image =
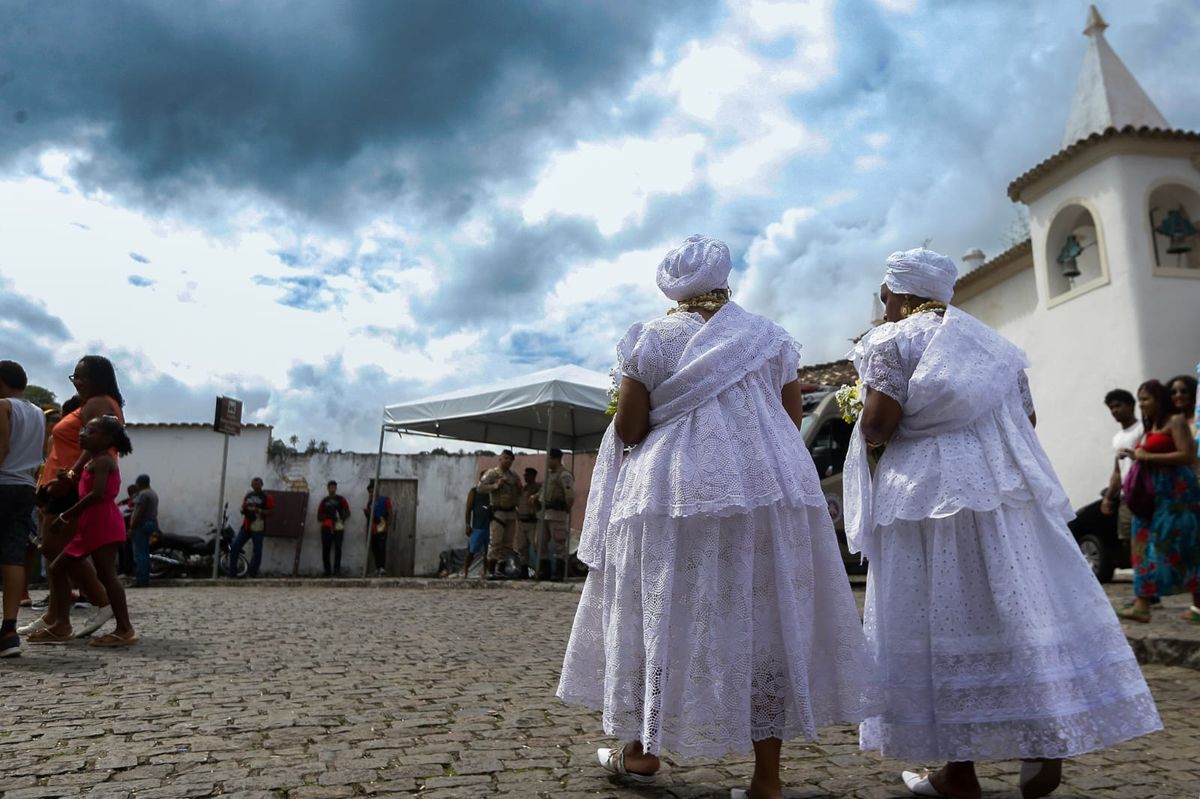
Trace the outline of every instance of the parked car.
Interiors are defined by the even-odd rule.
[[[1130,568],[1130,548],[1117,539],[1117,514],[1103,514],[1100,509],[1101,501],[1098,500],[1077,510],[1077,517],[1068,525],[1076,542],[1098,580],[1103,583],[1111,582],[1115,568]]]
[[[867,571],[866,562],[857,554],[849,554],[844,531],[843,470],[853,426],[844,421],[835,397],[836,387],[823,386],[804,394],[804,416],[802,420],[801,433],[817,468],[822,488],[837,535],[844,562],[849,573],[861,574]]]

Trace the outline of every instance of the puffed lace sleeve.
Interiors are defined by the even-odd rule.
[[[653,389],[658,382],[662,356],[659,336],[656,331],[637,322],[629,329],[618,345],[618,359],[616,371],[620,377],[628,377],[641,383],[649,389]]]
[[[879,343],[868,350],[859,369],[864,385],[888,396],[902,404],[907,400],[908,386],[908,376],[903,365],[897,341],[893,338]]]
[[[779,351],[774,360],[775,371],[777,376],[778,386],[781,390],[783,386],[796,380],[798,375],[798,370],[801,358],[801,345],[789,335],[784,335],[780,343]]]
[[[1020,370],[1017,374],[1018,386],[1021,398],[1023,411],[1028,416],[1032,416],[1035,411],[1034,405],[1027,376],[1024,370]]]

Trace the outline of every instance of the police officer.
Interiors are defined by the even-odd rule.
[[[562,463],[563,453],[560,449],[554,448],[549,451],[548,470],[543,483],[541,495],[542,517],[549,543],[551,579],[562,579],[565,575],[569,544],[569,534],[570,512],[575,499],[573,475],[564,468]],[[561,557],[563,573],[556,576],[557,562]]]
[[[523,470],[524,482],[521,491],[521,497],[518,507],[518,519],[521,537],[525,540],[525,549],[517,552],[519,559],[523,560],[537,556],[529,551],[536,540],[536,533],[538,521],[538,512],[540,508],[540,493],[542,485],[537,479],[538,471],[531,467]]]
[[[503,450],[499,458],[499,465],[488,470],[476,488],[490,495],[489,501],[492,511],[487,565],[492,576],[501,576],[503,562],[525,548],[524,537],[520,530],[517,511],[521,495],[522,481],[511,468],[515,458],[512,450]]]

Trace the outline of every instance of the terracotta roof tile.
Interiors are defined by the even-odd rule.
[[[1119,129],[1112,126],[1101,133],[1095,133],[1066,147],[1029,170],[1014,180],[1008,187],[1008,196],[1014,201],[1020,201],[1021,192],[1030,185],[1081,153],[1110,140],[1128,138],[1168,141],[1200,142],[1200,132],[1171,129],[1128,126]]]
[[[964,287],[972,284],[1019,258],[1023,257],[1032,253],[1032,240],[1028,238],[1016,244],[959,278],[955,285],[956,291]]]
[[[187,428],[194,429],[199,428],[212,429],[212,422],[128,422],[126,428]],[[273,425],[258,423],[248,423],[242,425],[243,429],[272,429]]]
[[[802,366],[798,371],[798,379],[803,384],[816,386],[829,385],[836,386],[853,383],[857,378],[857,373],[849,360],[843,359],[841,360],[808,366]]]

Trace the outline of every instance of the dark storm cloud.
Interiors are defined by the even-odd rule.
[[[487,243],[473,248],[460,247],[452,268],[439,273],[437,287],[431,296],[413,299],[413,312],[429,332],[442,333],[464,328],[493,327],[498,335],[512,324],[527,321],[531,314],[540,313],[548,291],[576,265],[593,260],[609,260],[629,250],[643,249],[666,240],[682,239],[698,230],[716,230],[715,198],[710,187],[700,186],[684,194],[652,196],[640,222],[632,223],[614,235],[604,236],[591,218],[553,215],[544,222],[528,226],[517,213],[495,213],[492,233]],[[646,264],[646,285],[653,285],[655,261]],[[466,298],[476,298],[484,303],[471,305],[469,313],[464,312]]]
[[[394,376],[379,365],[349,370],[340,354],[318,362],[297,362],[288,370],[287,386],[273,393],[263,415],[276,425],[276,436],[281,439],[293,433],[303,439],[326,440],[348,448],[373,451],[376,445],[383,405],[440,392],[440,385],[433,388],[416,380]]]
[[[708,2],[689,0],[566,3],[415,0],[402,3],[344,3],[170,4],[125,0],[103,4],[12,3],[0,10],[0,94],[0,163],[50,144],[82,146],[92,157],[77,169],[77,180],[152,206],[188,201],[211,188],[262,194],[318,217],[340,219],[383,202],[452,214],[468,210],[491,182],[519,176],[546,150],[582,132],[592,135],[622,124],[609,110],[646,62],[664,19],[682,16],[697,33],[706,23]],[[19,110],[26,115],[21,126],[3,123]]]
[[[15,291],[10,281],[0,274],[0,329],[19,330],[34,338],[60,341],[70,339],[70,333],[63,321],[47,311],[44,304]]]

